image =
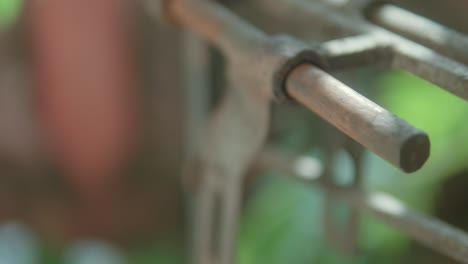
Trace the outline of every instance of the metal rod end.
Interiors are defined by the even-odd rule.
[[[412,136],[407,139],[403,143],[400,153],[400,166],[402,170],[408,173],[413,172],[421,168],[422,166],[427,160],[430,154],[430,142],[429,138],[427,134],[422,132]]]

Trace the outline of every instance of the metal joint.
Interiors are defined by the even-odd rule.
[[[290,36],[281,34],[282,35],[276,35],[271,37],[272,48],[274,49],[273,53],[282,60],[281,66],[276,71],[273,76],[273,89],[274,99],[279,102],[297,102],[289,96],[286,87],[286,81],[290,74],[294,69],[302,64],[311,64],[327,71],[330,67],[328,62],[320,45],[307,44],[300,40],[294,38]]]

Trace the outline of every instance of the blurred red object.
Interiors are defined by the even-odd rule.
[[[38,107],[42,125],[50,152],[67,181],[76,193],[83,207],[89,209],[89,213],[104,216],[118,207],[119,193],[118,179],[135,148],[140,125],[138,94],[139,87],[131,32],[132,16],[132,1],[122,0],[48,0],[46,1],[28,1],[26,12],[31,31],[33,70],[37,88]]]

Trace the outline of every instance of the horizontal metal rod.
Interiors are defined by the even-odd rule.
[[[441,87],[445,87],[445,90],[462,98],[468,101],[468,67],[441,55],[427,48],[414,44],[415,45],[409,43],[396,46],[395,49],[395,54],[391,62],[392,67],[405,70],[414,74]]]
[[[362,34],[360,35],[354,36],[331,40],[321,44],[321,48],[328,61],[329,66],[333,71],[369,65],[382,64],[386,65],[389,63],[393,53],[391,46],[386,43],[384,38],[383,40],[379,34]]]
[[[382,5],[375,5],[367,11],[367,15],[371,21],[391,31],[416,41],[436,51],[441,54],[468,65],[468,37],[462,34],[430,20],[405,10],[399,7],[389,4]]]
[[[310,64],[306,64],[294,70],[287,78],[287,93],[294,99],[316,113],[348,135],[386,160],[406,172],[411,172],[420,168],[429,156],[429,140],[425,133],[415,128],[340,82],[327,73]],[[271,67],[278,60],[275,53],[270,52],[274,47],[269,43],[270,39],[267,35],[241,19],[218,4],[202,0],[172,0],[170,8],[172,16],[180,23],[200,33],[221,49],[235,66],[236,70],[245,72],[242,76],[249,76],[254,79],[271,78]],[[265,92],[273,87],[257,87]],[[268,80],[259,84],[269,84]]]
[[[341,187],[330,184],[320,178],[320,170],[311,170],[310,168],[317,166],[317,161],[309,157],[299,157],[287,156],[271,149],[261,154],[256,164],[259,169],[274,170],[310,183],[316,184],[322,188],[348,202],[353,206],[362,210],[396,228],[413,239],[434,250],[463,263],[468,263],[468,234],[463,231],[435,218],[421,213],[406,206],[399,200],[389,195],[383,193],[377,192],[368,193],[357,189]],[[308,171],[303,169],[309,167]]]
[[[355,140],[396,166],[407,172],[411,172],[420,168],[429,157],[430,145],[428,137],[425,133],[389,112],[319,69],[308,65],[302,65],[294,70],[287,79],[286,88],[289,95]]]
[[[268,36],[263,32],[252,26],[222,6],[211,1],[203,0],[168,0],[169,4],[168,9],[172,19],[206,38],[232,60],[239,56],[244,57],[250,55],[257,58],[256,54],[268,44]]]
[[[333,192],[340,196],[355,206],[394,227],[398,229],[410,237],[430,248],[463,263],[468,263],[468,235],[463,231],[437,219],[411,209],[406,206],[399,200],[389,195],[382,193],[367,193],[356,190],[352,190],[339,187],[330,187],[327,189],[333,189]]]
[[[325,34],[328,39],[334,39],[345,36],[350,36],[368,33],[372,30],[373,27],[366,24],[360,20],[350,21],[346,14],[337,12],[323,1],[281,0],[253,0],[252,2],[262,9],[273,16],[282,20],[289,19],[297,20],[301,22],[306,21],[304,29],[304,33],[310,33]]]

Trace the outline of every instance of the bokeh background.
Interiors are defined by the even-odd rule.
[[[197,49],[192,36],[158,20],[150,6],[135,1],[113,0],[0,0],[0,263],[18,264],[67,263],[185,263],[188,259],[188,216],[180,179],[185,157],[190,153],[199,123],[192,120],[203,120],[209,110],[222,94],[222,57],[212,48]],[[373,68],[364,68],[343,73],[343,79],[380,104],[428,133],[432,143],[431,156],[424,168],[411,175],[404,174],[374,155],[366,152],[364,172],[366,189],[390,193],[414,208],[435,216],[464,230],[468,230],[468,134],[468,104],[436,87],[407,73]],[[342,253],[324,239],[322,220],[323,191],[274,172],[265,171],[254,175],[247,184],[238,247],[238,264],[285,263],[451,263],[448,259],[419,245],[397,230],[364,215],[360,235],[361,253],[351,255]],[[270,143],[286,151],[300,152],[321,161],[321,143],[315,132],[326,125],[310,112],[291,106],[275,106]],[[397,4],[468,34],[465,1],[401,1]],[[344,151],[335,157],[333,172],[345,180],[353,169],[350,157]],[[248,1],[223,1],[236,11],[254,20],[261,12],[248,8]],[[278,30],[262,15],[259,20],[271,31]],[[195,79],[202,90],[189,90]],[[193,106],[193,99],[203,104]]]

